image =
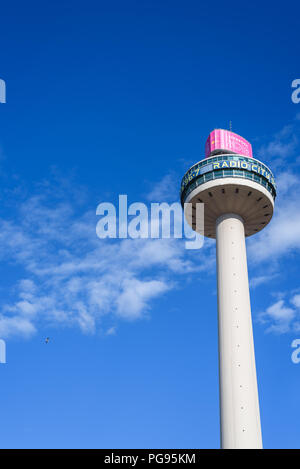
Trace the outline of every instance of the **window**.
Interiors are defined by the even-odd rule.
[[[183,178],[181,188],[181,197],[183,201],[196,187],[197,187],[205,182],[225,177],[231,177],[233,176],[253,180],[267,189],[274,199],[276,198],[276,192],[274,179],[270,179],[249,170],[240,168],[228,168],[211,170],[212,163],[223,161],[240,161],[253,163],[253,159],[239,156],[240,155],[231,155],[227,154],[217,156],[203,160],[191,167]],[[268,168],[265,165],[261,164],[259,166],[272,174]],[[193,174],[194,175],[189,182],[188,177]],[[198,177],[194,173],[198,171]],[[206,173],[201,175],[202,171]]]
[[[233,170],[229,169],[224,169],[224,177],[233,176],[234,172]]]

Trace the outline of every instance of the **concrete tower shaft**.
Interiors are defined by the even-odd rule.
[[[220,396],[221,440],[222,448],[262,448],[262,442],[254,350],[246,253],[244,225],[241,217],[235,214],[229,214],[219,216],[216,223],[217,257],[218,309],[219,339],[219,366]]]
[[[245,238],[262,230],[270,221],[273,215],[276,192],[276,184],[271,170],[261,162],[253,158],[251,145],[239,136],[222,130],[212,132],[206,145],[207,157],[190,168],[183,178],[181,186],[181,203],[191,203],[196,208],[196,203],[204,203],[204,235],[216,239],[218,297],[219,355],[221,442],[222,448],[240,449],[245,448],[262,448],[262,441],[251,313]],[[187,220],[193,229],[197,230],[196,215],[198,210],[186,211]],[[242,154],[232,153],[238,147],[244,150]]]

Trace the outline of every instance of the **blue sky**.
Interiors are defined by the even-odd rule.
[[[299,390],[300,366],[291,362],[291,342],[300,336],[300,291],[299,268],[300,230],[300,106],[291,101],[291,82],[299,77],[299,4],[291,1],[281,5],[259,2],[250,4],[188,1],[96,2],[89,1],[11,2],[1,6],[1,47],[0,76],[7,84],[7,104],[0,104],[0,274],[0,337],[7,340],[7,364],[1,364],[0,411],[1,415],[0,446],[6,448],[24,447],[173,448],[219,448],[218,371],[215,257],[214,242],[206,242],[200,251],[186,251],[183,240],[99,240],[96,236],[96,207],[102,201],[116,202],[119,194],[128,194],[128,201],[177,201],[181,178],[189,166],[202,158],[207,134],[215,127],[226,127],[231,119],[234,130],[253,143],[254,155],[273,169],[279,187],[275,215],[269,227],[247,241],[251,294],[264,447],[299,448]]]

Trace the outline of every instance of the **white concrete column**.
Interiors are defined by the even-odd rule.
[[[244,225],[241,217],[235,214],[226,214],[217,218],[216,226],[218,301],[219,345],[220,410],[221,424],[221,445],[222,449],[257,448],[262,448],[262,441],[254,349],[246,252]]]

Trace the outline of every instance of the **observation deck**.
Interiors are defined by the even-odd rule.
[[[236,213],[243,218],[245,226],[245,235],[249,236],[259,231],[267,225],[272,218],[276,193],[276,185],[273,173],[265,164],[254,158],[232,153],[227,153],[208,157],[195,164],[187,171],[182,180],[180,194],[182,207],[186,203],[204,203],[204,233],[206,237],[215,238],[215,223],[218,217],[225,213]],[[194,230],[196,228],[195,209],[192,218],[187,220]]]

